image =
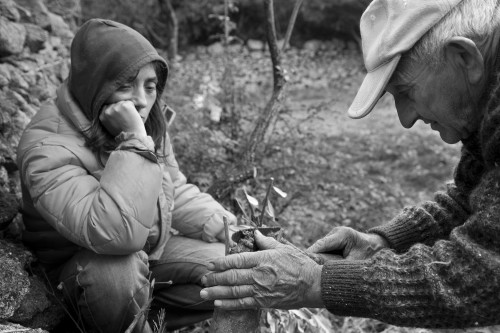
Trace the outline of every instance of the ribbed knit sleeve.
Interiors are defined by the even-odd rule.
[[[322,296],[325,306],[335,314],[350,316],[369,317],[400,326],[439,328],[459,328],[500,324],[500,170],[494,170],[485,174],[470,197],[471,213],[464,223],[453,229],[447,238],[436,241],[431,246],[420,243],[413,246],[403,253],[397,253],[389,249],[382,250],[368,261],[331,261],[324,265],[322,273]],[[427,209],[411,209],[403,216],[398,217],[400,229],[393,228],[389,235],[400,248],[420,238],[414,231],[417,227],[406,229],[410,236],[405,235],[404,228],[405,224],[416,226],[416,220],[422,225],[432,224]],[[425,232],[442,229],[435,226],[419,229]]]
[[[452,229],[464,223],[470,214],[469,208],[464,193],[452,183],[447,185],[447,192],[436,192],[434,201],[427,201],[417,206],[407,207],[389,223],[370,229],[369,232],[378,234],[384,237],[389,243],[391,248],[399,252],[403,252],[416,243],[423,243],[431,246],[437,239],[447,239]]]
[[[461,159],[455,170],[454,181],[447,184],[446,191],[441,191],[436,193],[433,201],[427,201],[415,206],[407,207],[398,215],[388,223],[368,230],[368,232],[379,234],[389,242],[391,248],[399,252],[403,252],[416,243],[423,243],[427,245],[433,245],[438,239],[447,239],[454,228],[463,224],[471,214],[469,200],[472,189],[476,187],[484,170],[481,162],[467,150],[463,148]]]

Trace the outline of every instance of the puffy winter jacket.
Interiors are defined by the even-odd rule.
[[[138,137],[129,133],[122,133],[116,138],[118,145],[116,149],[101,156],[104,166],[86,144],[85,131],[91,125],[87,115],[93,107],[101,107],[103,102],[112,91],[113,84],[120,76],[137,71],[145,60],[162,60],[151,45],[139,34],[128,27],[105,20],[92,20],[75,39],[82,44],[87,42],[90,46],[84,52],[73,45],[70,83],[65,83],[58,89],[56,100],[43,105],[27,127],[18,146],[18,164],[21,178],[23,219],[26,229],[23,235],[24,242],[34,250],[42,263],[49,265],[61,265],[82,247],[102,254],[126,254],[145,249],[151,260],[158,259],[170,235],[171,226],[186,236],[211,242],[216,241],[216,236],[223,231],[223,216],[227,216],[230,222],[235,220],[234,216],[225,210],[210,196],[200,192],[196,186],[187,184],[185,176],[180,172],[167,133],[164,142],[167,158],[159,160],[154,153],[154,144],[151,137]],[[101,78],[96,73],[86,73],[86,62],[90,61],[87,50],[94,46],[92,57],[102,67],[107,63],[105,77]],[[102,36],[98,40],[109,38],[104,44],[88,43],[91,34]],[[123,52],[131,49],[130,42],[142,46],[133,48],[136,52]],[[107,89],[96,89],[94,82],[99,82]],[[126,70],[120,71],[112,68],[118,64]],[[81,58],[73,58],[75,48]]]

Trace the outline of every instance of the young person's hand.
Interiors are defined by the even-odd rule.
[[[143,121],[135,107],[133,101],[126,100],[104,106],[99,118],[102,124],[111,135],[116,136],[122,132],[128,132],[135,133],[140,136],[145,136],[147,135]]]

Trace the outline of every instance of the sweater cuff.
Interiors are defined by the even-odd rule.
[[[368,304],[366,286],[363,277],[363,273],[368,261],[332,260],[324,264],[322,271],[321,286],[323,303],[328,310],[337,315],[344,316],[361,316],[368,315]]]
[[[416,243],[420,242],[421,240],[428,232],[425,228],[427,224],[423,223],[427,217],[427,214],[417,207],[410,207],[404,209],[402,213],[387,224],[382,225],[369,229],[368,232],[377,234],[385,238],[388,242],[391,248],[399,252],[406,250]]]

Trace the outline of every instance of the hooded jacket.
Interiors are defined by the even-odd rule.
[[[33,249],[42,263],[55,266],[62,264],[81,248],[86,248],[98,253],[119,255],[145,250],[151,260],[158,259],[171,233],[171,226],[186,236],[212,242],[223,229],[223,216],[234,222],[234,216],[207,194],[201,193],[197,187],[186,183],[186,178],[178,167],[168,135],[165,133],[164,146],[167,158],[158,159],[152,137],[142,137],[123,132],[116,137],[116,149],[102,154],[99,158],[86,144],[87,134],[93,119],[97,119],[104,102],[117,88],[122,79],[137,73],[141,67],[153,61],[162,62],[164,70],[159,75],[159,97],[165,84],[168,72],[166,62],[143,36],[127,26],[108,20],[92,19],[82,26],[73,39],[71,54],[71,70],[68,80],[58,89],[56,99],[43,105],[25,130],[18,146],[18,164],[21,178],[23,218],[26,230],[23,235],[24,242]]]

